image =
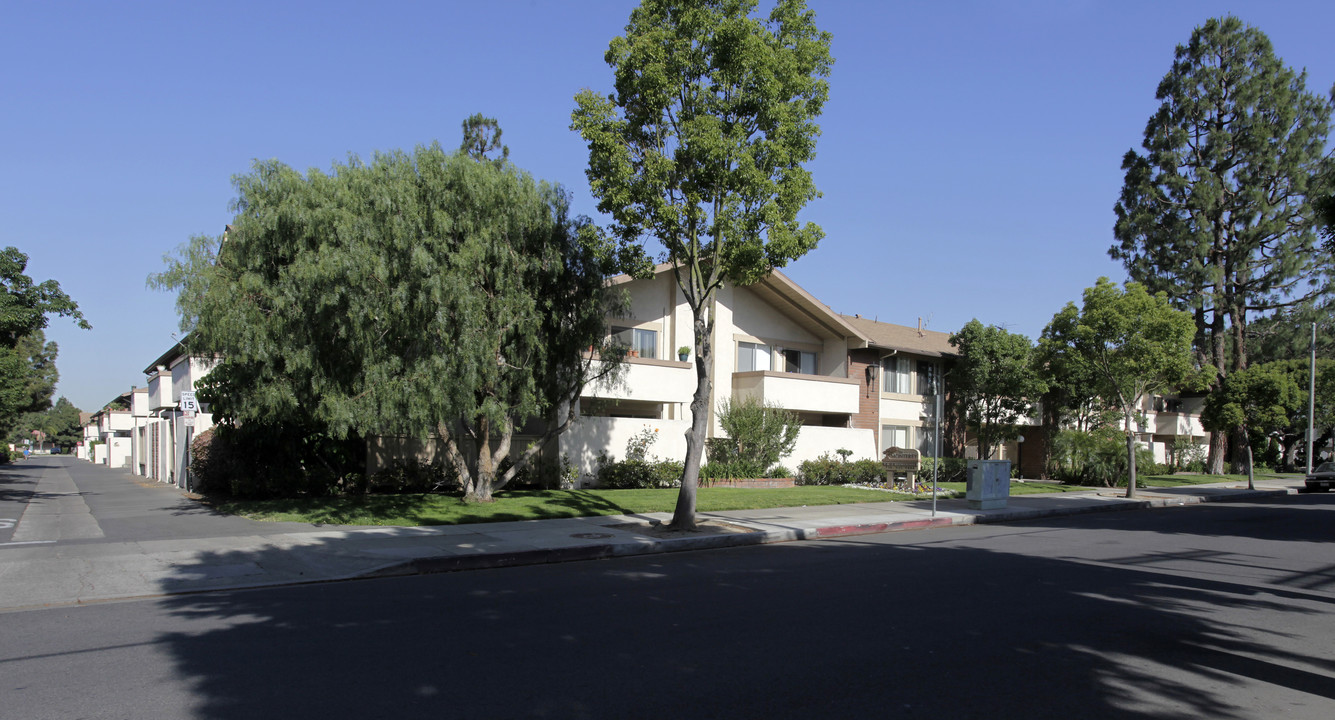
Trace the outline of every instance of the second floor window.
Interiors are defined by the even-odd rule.
[[[657,330],[612,326],[611,331],[611,343],[625,347],[634,352],[640,357],[657,358]]]
[[[919,360],[917,363],[917,393],[921,395],[933,395],[936,391],[935,384],[937,371],[937,367],[935,363],[925,360]]]
[[[758,343],[738,342],[737,363],[737,371],[742,372],[771,369],[770,350],[768,346]]]
[[[808,374],[812,375],[817,374],[817,355],[813,352],[790,349],[780,349],[780,353],[784,363],[784,371],[791,373]]]
[[[901,357],[894,356],[882,359],[883,392],[907,394],[912,392],[911,382],[912,378],[909,359]]]

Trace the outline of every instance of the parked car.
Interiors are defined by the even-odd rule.
[[[1312,473],[1305,478],[1305,483],[1307,491],[1312,492],[1324,492],[1335,488],[1335,462],[1325,462],[1315,468]]]

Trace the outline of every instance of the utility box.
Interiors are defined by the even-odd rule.
[[[969,460],[967,466],[968,473],[966,495],[969,508],[981,510],[1006,508],[1009,495],[1010,475],[1011,462],[1007,460]]]

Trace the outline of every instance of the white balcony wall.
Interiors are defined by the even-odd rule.
[[[593,482],[599,454],[605,451],[616,460],[624,460],[627,442],[645,428],[658,429],[657,439],[649,449],[648,454],[662,460],[684,461],[686,453],[685,434],[691,424],[686,420],[654,420],[597,416],[579,418],[559,437],[560,451],[579,471],[582,484],[587,485]]]
[[[587,397],[672,403],[689,403],[696,387],[696,376],[691,364],[674,361],[648,361],[641,359],[631,359],[626,362],[621,378],[611,379],[606,378],[586,385],[583,395]]]
[[[852,450],[849,460],[875,459],[879,457],[876,447],[875,433],[870,429],[842,428],[815,426],[804,426],[801,430],[793,452],[779,462],[792,471],[797,472],[800,463],[809,460],[814,460],[827,453],[836,457],[835,452],[840,449]]]
[[[1206,434],[1198,416],[1181,413],[1172,413],[1162,412],[1156,414],[1154,423],[1155,434],[1180,436],[1184,435],[1193,436],[1202,436]]]
[[[883,421],[895,420],[900,421],[915,421],[923,419],[925,414],[930,414],[932,398],[908,395],[882,393],[880,407],[880,416]],[[879,374],[876,381],[880,381]]]
[[[137,388],[131,394],[131,414],[135,417],[147,417],[150,412],[150,400],[147,388]]]
[[[196,383],[202,379],[209,373],[216,363],[210,360],[205,360],[195,357],[183,358],[173,365],[171,374],[172,378],[172,398],[173,404],[179,402],[181,391],[194,391]]]
[[[734,400],[753,399],[773,403],[793,411],[839,414],[853,414],[859,411],[859,383],[855,380],[769,371],[752,371],[733,374],[732,387]]]
[[[155,411],[168,408],[172,408],[176,406],[175,398],[172,393],[172,374],[168,369],[159,367],[157,371],[148,377],[149,411]]]
[[[134,425],[134,420],[131,412],[119,412],[113,411],[108,413],[104,416],[106,425],[105,430],[114,432],[119,431],[128,431],[133,429]]]

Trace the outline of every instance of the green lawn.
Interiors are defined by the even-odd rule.
[[[215,503],[216,509],[258,520],[304,522],[321,524],[423,526],[674,511],[677,489],[611,490],[583,490],[509,491],[498,494],[496,503],[467,505],[453,495],[379,495],[251,501],[235,500]],[[803,486],[791,488],[759,489],[735,488],[700,488],[697,507],[700,512],[894,501],[921,499],[907,494],[836,486]],[[1170,487],[1197,484],[1246,481],[1246,475],[1173,475],[1140,477],[1138,484],[1144,487]],[[1010,495],[1095,491],[1107,488],[1032,481],[1011,483]],[[962,482],[940,482],[941,497],[963,497],[967,486]],[[1280,475],[1257,473],[1257,480],[1274,478]]]
[[[1149,487],[1173,487],[1202,484],[1240,482],[1247,483],[1247,476],[1243,474],[1208,475],[1202,474],[1200,475],[1178,475],[1138,476],[1137,481],[1138,486]],[[1256,472],[1253,477],[1258,481],[1272,479],[1295,477],[1301,477],[1301,475]]]
[[[455,495],[380,495],[252,501],[235,500],[216,503],[217,510],[261,520],[351,525],[380,525],[423,526],[674,511],[677,489],[593,490],[503,491],[492,504],[465,504]],[[734,488],[700,488],[696,507],[700,512],[893,501],[914,498],[906,494],[831,486],[806,486],[790,488],[760,489]]]
[[[1096,490],[1098,488],[1090,487],[1066,485],[1054,482],[1036,481],[1030,481],[1023,483],[1012,481],[1010,485],[1010,495],[1042,494],[1072,492]],[[957,492],[959,497],[964,497],[967,489],[965,482],[947,482],[938,484],[941,490],[951,490]]]

